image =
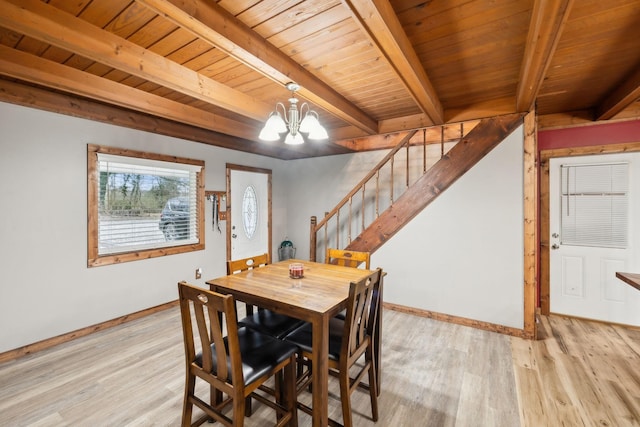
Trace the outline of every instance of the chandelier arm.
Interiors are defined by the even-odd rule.
[[[289,124],[289,121],[285,105],[281,102],[277,102],[276,105],[275,111],[278,112],[278,108],[279,106],[282,110],[282,116],[284,120],[287,125]]]

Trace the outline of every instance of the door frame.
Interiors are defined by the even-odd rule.
[[[228,222],[226,229],[226,258],[229,259],[231,252],[231,236],[232,232],[231,227],[231,218],[233,206],[231,195],[231,170],[257,173],[262,173],[267,175],[267,190],[268,194],[267,219],[268,234],[267,238],[268,242],[268,253],[270,261],[273,261],[272,254],[272,170],[263,168],[253,167],[235,164],[226,163],[226,190],[227,206],[226,204]]]
[[[550,249],[549,244],[550,222],[550,188],[549,169],[550,159],[554,158],[609,154],[640,152],[640,143],[626,143],[592,146],[563,148],[543,150],[540,151],[540,237],[539,251],[540,255],[540,279],[539,302],[541,315],[550,315]]]

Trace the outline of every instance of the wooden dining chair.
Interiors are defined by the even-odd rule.
[[[264,253],[256,256],[240,259],[227,261],[227,275],[235,274],[240,272],[262,267],[270,263],[270,258],[268,253]],[[246,315],[253,314],[254,310],[254,306],[250,304],[246,304]]]
[[[364,263],[364,269],[370,269],[370,252],[346,250],[341,250],[327,247],[325,259],[325,263],[357,268]],[[376,330],[372,337],[374,348],[376,349],[375,354],[377,359],[379,358],[379,354],[380,344],[379,346],[380,332],[379,327],[376,327]],[[379,361],[377,360],[375,365],[376,381],[379,385]],[[335,316],[340,319],[345,319],[345,311],[343,310]],[[381,313],[379,309],[379,317],[381,317]]]
[[[301,320],[266,309],[259,307],[255,310],[253,304],[245,303],[246,316],[239,320],[238,324],[279,339],[303,323]],[[264,253],[256,256],[234,260],[227,261],[227,275],[236,274],[245,271],[263,267],[270,263],[270,257],[268,253]],[[245,415],[250,416],[253,412],[251,398],[246,398]]]
[[[246,304],[246,309],[247,315],[239,321],[239,324],[269,335],[277,338],[281,338],[292,330],[304,323],[300,320],[259,307],[255,312],[252,304]],[[258,268],[269,264],[269,255],[266,253],[258,256],[238,260],[228,261],[227,266],[227,271],[229,275],[234,274],[251,269]]]
[[[297,426],[295,359],[297,347],[292,344],[237,325],[234,296],[215,293],[180,281],[178,288],[185,349],[186,379],[181,426],[199,425],[208,420],[220,422],[224,426],[243,426],[245,414],[245,400],[250,396],[276,410],[277,426]],[[267,380],[275,376],[277,385],[274,401],[265,395],[257,392]],[[208,403],[195,392],[197,378],[210,384],[210,398]],[[204,414],[192,423],[193,404],[203,410]],[[223,337],[223,325],[226,320],[227,335]],[[229,415],[229,404],[233,407]]]
[[[370,269],[370,253],[366,252],[336,249],[327,247],[325,259],[325,263],[357,268],[364,262],[365,269]]]
[[[345,320],[334,318],[330,319],[329,332],[329,369],[338,375],[340,386],[340,397],[342,406],[343,422],[344,427],[353,427],[351,404],[351,394],[363,382],[364,376],[368,374],[368,391],[370,398],[373,422],[378,420],[378,409],[377,402],[378,390],[376,381],[373,343],[372,338],[378,311],[375,305],[381,303],[377,299],[380,294],[375,292],[379,290],[383,275],[382,270],[379,268],[363,279],[350,284],[346,315]],[[311,384],[311,372],[313,368],[312,348],[313,340],[311,323],[307,323],[288,334],[284,339],[299,347],[299,357],[307,361],[308,368],[298,379],[298,390],[299,394]],[[313,409],[298,401],[298,407],[305,412],[312,414]],[[334,420],[330,420],[330,426],[341,425]],[[350,372],[356,369],[355,376]]]

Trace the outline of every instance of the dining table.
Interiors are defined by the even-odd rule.
[[[640,290],[640,274],[636,273],[618,272],[616,272],[616,277],[620,279],[629,285],[639,290]]]
[[[329,320],[346,307],[351,282],[359,281],[374,271],[295,259],[283,261],[206,281],[212,291],[224,294],[232,294],[235,299],[309,322],[312,326],[312,352],[314,363],[312,374],[313,385],[312,390],[312,426],[323,427],[328,426],[328,389],[329,377],[328,358],[329,336]],[[302,278],[291,278],[289,272],[289,266],[293,263],[303,264]]]

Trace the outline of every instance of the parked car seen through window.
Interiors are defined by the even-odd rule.
[[[182,197],[177,197],[168,200],[162,211],[159,223],[159,228],[163,233],[167,241],[180,240],[187,239],[189,236],[189,224],[190,218],[188,198]]]

